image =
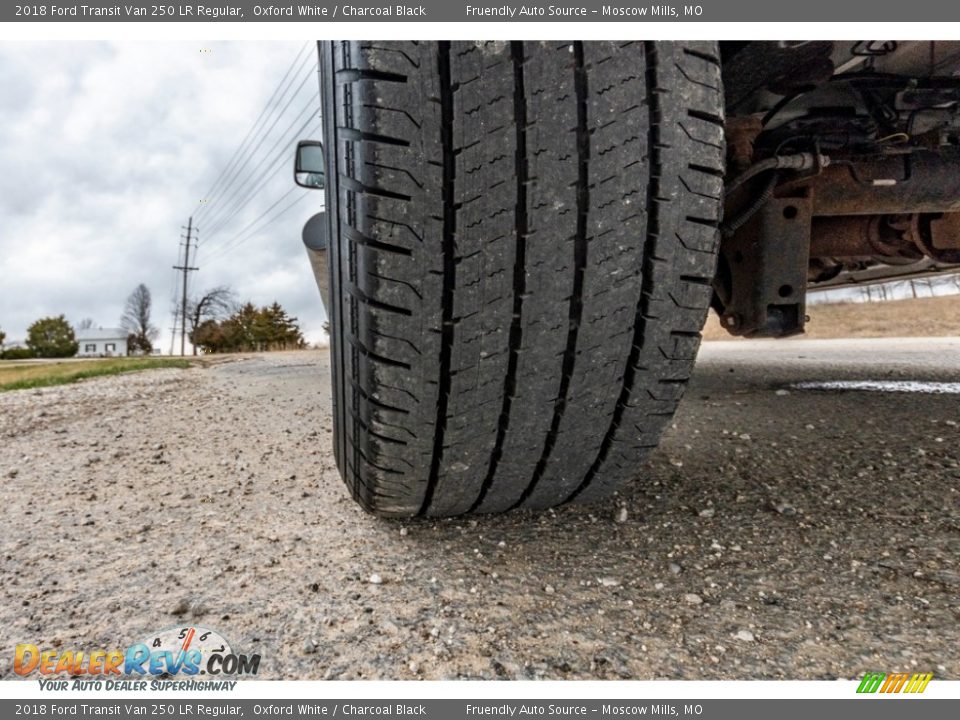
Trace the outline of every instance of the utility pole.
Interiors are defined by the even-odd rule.
[[[172,310],[172,325],[171,330],[169,355],[173,357],[175,350],[176,340],[179,316],[179,312],[178,303],[176,298],[178,285],[176,278],[177,271],[175,269],[175,278],[171,296]],[[181,256],[179,246],[177,262],[179,265]]]
[[[192,215],[188,221],[188,226],[186,227],[185,246],[183,265],[174,266],[173,269],[178,270],[182,272],[182,289],[180,313],[181,356],[185,356],[186,321],[187,315],[187,300],[188,278],[189,272],[198,270],[198,267],[190,267],[190,250],[193,237],[193,233],[195,229],[192,224]]]

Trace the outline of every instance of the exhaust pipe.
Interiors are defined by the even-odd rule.
[[[304,226],[302,233],[302,237],[315,277],[327,317],[330,318],[329,274],[327,256],[328,234],[325,213],[321,212],[310,218]]]

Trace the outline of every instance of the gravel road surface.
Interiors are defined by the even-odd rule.
[[[849,678],[868,670],[930,670],[940,677],[960,679],[960,396],[949,391],[960,378],[960,340],[716,342],[705,345],[687,398],[659,450],[637,470],[637,483],[605,505],[468,520],[392,523],[366,516],[347,496],[332,461],[328,355],[324,351],[262,355],[190,370],[166,370],[87,381],[73,386],[0,394],[0,497],[5,525],[0,547],[0,677],[11,678],[12,646],[20,641],[67,650],[124,647],[163,627],[194,623],[218,629],[241,651],[262,653],[261,678],[311,679],[518,678],[584,679]],[[882,381],[881,390],[798,389],[799,382]]]

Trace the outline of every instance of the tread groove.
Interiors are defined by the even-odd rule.
[[[702,111],[694,108],[687,109],[687,115],[692,118],[701,120],[718,126],[723,127],[724,123],[723,118],[715,114]]]
[[[526,142],[527,120],[524,78],[524,50],[522,42],[514,41],[510,45],[514,76],[514,104],[516,140],[515,161],[516,189],[516,211],[515,216],[516,249],[513,280],[513,315],[509,335],[509,359],[504,384],[503,398],[496,439],[489,461],[488,469],[477,498],[469,510],[473,511],[480,506],[493,482],[503,450],[504,441],[509,424],[513,399],[516,392],[516,382],[518,359],[518,350],[522,341],[522,323],[523,301],[526,290],[526,238],[528,233],[527,202],[528,167]]]
[[[578,170],[577,185],[577,221],[574,250],[574,268],[573,289],[569,302],[567,337],[562,366],[562,374],[559,392],[555,403],[549,431],[545,440],[542,453],[529,484],[513,507],[521,507],[530,496],[543,476],[558,437],[561,421],[567,406],[567,399],[576,361],[578,332],[582,317],[584,275],[588,259],[587,220],[590,204],[589,170],[590,148],[590,136],[587,107],[588,81],[582,42],[574,42],[574,84],[576,93]]]
[[[643,344],[648,293],[653,267],[655,242],[659,232],[659,213],[662,200],[660,196],[660,181],[662,173],[661,154],[662,149],[660,127],[660,101],[657,89],[656,74],[657,64],[655,43],[648,42],[643,45],[646,58],[647,84],[647,105],[650,118],[648,133],[648,146],[650,153],[650,177],[647,190],[647,235],[644,242],[642,277],[640,298],[635,311],[631,349],[626,363],[621,390],[611,421],[600,445],[598,455],[580,484],[564,502],[571,502],[588,487],[605,461],[626,408],[632,394],[640,348]]]
[[[391,72],[369,69],[346,68],[336,71],[336,79],[338,84],[347,84],[363,80],[375,80],[389,82],[407,83],[408,79],[406,75]]]
[[[454,90],[451,76],[450,41],[438,42],[438,63],[441,100],[441,139],[443,159],[443,178],[442,185],[443,207],[442,247],[443,263],[441,346],[440,350],[437,407],[432,457],[427,485],[419,514],[424,516],[429,510],[438,481],[443,453],[448,404],[451,387],[451,360],[454,331],[453,313],[456,264],[456,210],[454,205],[455,195],[456,165],[453,136],[454,110]]]
[[[365,346],[358,340],[354,338],[352,344],[357,351],[364,356],[384,365],[402,368],[408,370],[411,368],[411,364],[401,361],[395,360],[374,352]]]
[[[406,316],[412,316],[412,311],[406,308],[386,303],[371,297],[356,287],[352,287],[349,291],[358,301],[364,303],[370,307],[389,312]]]
[[[409,147],[409,141],[400,138],[364,131],[351,127],[346,127],[342,126],[336,128],[337,134],[346,140],[351,141],[369,142],[402,147]]]
[[[721,65],[719,58],[713,55],[688,47],[683,49],[683,53],[692,57],[696,57],[719,67]]]
[[[348,228],[344,231],[344,235],[351,241],[359,245],[371,248],[376,250],[404,256],[412,256],[412,251],[406,248],[370,238],[363,234],[353,228]]]
[[[724,176],[722,169],[707,166],[694,163],[690,163],[686,166],[691,170],[719,178],[723,178]]]
[[[366,185],[348,176],[341,176],[340,181],[343,186],[356,193],[370,195],[386,199],[393,199],[408,202],[413,198],[409,195],[374,186]]]

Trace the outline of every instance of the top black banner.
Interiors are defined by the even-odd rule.
[[[332,22],[623,22],[897,22],[947,22],[960,20],[960,4],[931,0],[912,0],[907,3],[884,0],[857,3],[826,0],[808,0],[802,3],[772,3],[767,0],[700,0],[699,4],[648,4],[591,0],[532,3],[440,0],[398,3],[368,0],[345,3],[311,2],[266,4],[248,0],[221,0],[210,4],[121,4],[101,2],[53,2],[29,4],[3,4],[0,8],[0,21],[9,22]]]

